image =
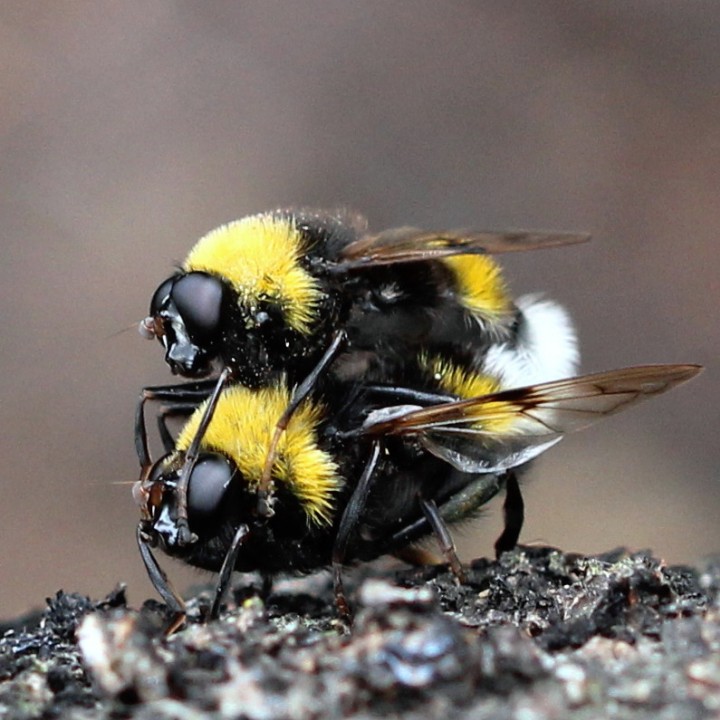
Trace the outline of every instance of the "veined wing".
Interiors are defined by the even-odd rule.
[[[696,365],[650,365],[632,367],[499,392],[471,399],[394,413],[390,407],[370,414],[363,427],[365,435],[377,435],[416,437],[428,451],[466,472],[493,472],[508,469],[528,461],[556,443],[566,434],[580,430],[607,416],[617,413],[645,399],[665,392],[697,375],[702,368]]]
[[[479,231],[462,229],[439,231],[430,231],[409,227],[402,227],[383,231],[377,234],[364,236],[346,246],[342,252],[339,267],[343,269],[422,261],[463,254],[490,254],[532,250],[574,244],[587,241],[590,235],[581,233],[546,232],[540,231]]]

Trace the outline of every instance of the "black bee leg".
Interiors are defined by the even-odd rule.
[[[506,487],[506,498],[503,506],[504,524],[503,531],[496,541],[495,546],[496,557],[499,558],[501,554],[512,549],[516,546],[524,521],[524,502],[515,472],[511,470],[506,473],[505,483]]]
[[[247,525],[240,525],[237,530],[233,538],[230,548],[225,556],[219,575],[214,597],[209,616],[210,619],[218,619],[221,604],[225,594],[230,584],[232,574],[234,570],[238,555],[244,541],[247,537],[249,533],[249,529]]]
[[[216,385],[217,378],[202,381],[169,385],[150,386],[143,388],[141,397],[155,401],[192,403],[199,404],[210,396]]]
[[[214,414],[224,385],[230,374],[230,370],[226,367],[222,371],[218,378],[212,394],[208,400],[196,432],[185,454],[185,459],[176,488],[177,501],[176,508],[177,517],[176,522],[178,533],[178,545],[189,545],[196,541],[196,537],[189,528],[187,517],[187,492],[190,476],[197,460],[201,442]]]
[[[181,416],[186,417],[193,413],[197,408],[197,404],[192,403],[180,404],[162,408],[157,416],[157,420],[158,432],[165,452],[168,453],[174,450],[175,442],[167,426],[167,419],[171,417]]]
[[[464,583],[466,578],[453,541],[451,534],[434,501],[425,499],[420,496],[419,501],[424,514],[432,528],[438,542],[441,551],[448,562],[451,570],[460,583]]]
[[[393,386],[367,385],[362,387],[366,393],[383,397],[390,396],[395,400],[403,400],[409,402],[415,403],[422,406],[456,402],[458,398],[453,395],[421,391],[410,388]]]
[[[142,394],[136,406],[135,420],[134,425],[134,438],[136,451],[141,468],[141,473],[144,474],[150,467],[152,463],[149,451],[147,432],[147,428],[144,411],[145,402],[149,399]]]
[[[158,401],[170,403],[174,406],[184,406],[194,409],[203,401],[209,397],[216,384],[217,380],[207,380],[199,382],[146,387],[142,389],[136,408],[135,425],[135,442],[136,450],[142,469],[148,468],[152,463],[149,456],[144,408],[146,401]],[[161,436],[164,447],[169,450],[165,435],[161,429]]]
[[[457,522],[472,516],[478,508],[490,501],[502,488],[503,483],[497,475],[487,475],[480,476],[454,495],[438,509],[446,523]],[[392,547],[403,547],[427,534],[429,529],[429,521],[425,516],[421,516],[415,521],[396,532],[386,543]]]
[[[185,603],[173,587],[168,577],[155,558],[147,542],[140,522],[137,528],[136,537],[142,559],[151,582],[166,604],[176,615],[166,630],[166,634],[170,634],[176,630],[185,622],[186,614]]]
[[[301,403],[315,387],[319,379],[346,342],[346,332],[342,330],[334,334],[333,339],[320,360],[310,373],[295,390],[287,407],[278,421],[269,447],[258,488],[258,514],[262,517],[270,517],[272,513],[271,503],[272,489],[272,467],[276,458],[277,448],[280,438],[287,427],[292,416]]]
[[[272,592],[274,583],[273,575],[269,573],[261,573],[261,586],[259,590],[259,595],[262,600],[265,601],[269,598]]]
[[[377,440],[372,443],[370,457],[356,486],[345,508],[339,524],[332,552],[332,565],[335,601],[340,615],[343,619],[350,621],[352,617],[351,611],[345,595],[342,579],[342,568],[346,555],[348,543],[363,511],[370,491],[373,474],[380,456],[381,443]]]

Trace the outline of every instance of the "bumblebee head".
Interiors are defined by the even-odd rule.
[[[226,289],[221,279],[204,272],[190,272],[175,275],[162,283],[155,292],[152,298],[148,317],[140,323],[140,333],[147,338],[156,337],[166,349],[165,359],[174,373],[189,377],[202,377],[210,374],[212,362],[218,354],[221,340],[221,322]]]
[[[226,512],[224,505],[237,472],[231,461],[222,454],[210,452],[200,453],[190,472],[186,492],[182,486],[181,477],[185,461],[184,453],[175,452],[159,459],[152,467],[146,477],[136,482],[133,488],[133,497],[140,508],[143,532],[151,545],[160,547],[169,554],[182,554],[183,550],[194,544],[213,526],[217,526]]]

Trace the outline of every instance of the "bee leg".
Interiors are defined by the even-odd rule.
[[[446,523],[457,522],[472,516],[478,508],[490,501],[503,487],[499,475],[489,474],[479,476],[473,481],[443,504],[440,509],[441,514]],[[429,529],[429,522],[425,516],[421,516],[412,523],[406,526],[391,536],[387,543],[392,547],[403,547],[427,534]]]
[[[180,404],[162,408],[157,416],[157,420],[158,432],[165,452],[168,453],[174,449],[175,442],[167,426],[167,419],[170,417],[181,416],[186,417],[193,413],[197,406],[195,403]]]
[[[144,470],[152,464],[149,453],[147,437],[147,427],[144,413],[145,403],[149,401],[165,401],[174,405],[179,404],[195,407],[203,401],[211,394],[216,383],[215,379],[193,383],[147,387],[142,390],[136,407],[135,422],[135,442],[136,452],[141,466]],[[167,450],[166,436],[170,433],[164,433],[161,429],[161,437],[164,446]]]
[[[149,400],[157,401],[182,402],[191,402],[199,404],[210,396],[216,384],[217,378],[188,383],[179,383],[171,385],[150,386],[143,388],[141,396]]]
[[[351,621],[352,615],[344,590],[342,579],[342,569],[345,558],[350,537],[357,525],[369,495],[373,474],[380,456],[381,442],[376,439],[372,444],[370,457],[356,486],[345,508],[340,521],[332,552],[332,564],[335,601],[340,615],[344,620]]]
[[[268,573],[261,573],[261,586],[259,590],[259,595],[262,600],[265,601],[269,598],[271,594],[273,589],[274,579],[272,574]]]
[[[184,602],[172,585],[164,570],[160,567],[147,542],[140,522],[136,532],[136,537],[142,559],[151,582],[166,604],[176,615],[164,632],[169,635],[184,624],[186,617],[186,610]]]
[[[134,426],[134,436],[136,452],[141,468],[142,475],[149,469],[152,464],[149,450],[147,434],[147,427],[144,410],[145,404],[148,398],[142,393],[136,407]]]
[[[247,537],[249,533],[249,529],[247,525],[240,525],[235,533],[230,547],[225,557],[220,571],[212,605],[209,615],[209,619],[214,620],[218,618],[222,601],[227,590],[230,584],[232,574],[234,570],[238,555],[244,541]]]
[[[495,542],[496,559],[505,552],[511,550],[516,546],[524,521],[524,502],[515,471],[510,470],[506,474],[505,482],[506,488],[506,498],[503,506],[504,524],[504,530]]]
[[[175,522],[178,532],[178,543],[183,544],[191,544],[197,540],[197,536],[190,530],[187,517],[187,493],[190,476],[197,460],[200,449],[200,445],[207,429],[211,422],[224,386],[230,375],[230,370],[226,367],[222,371],[217,379],[214,389],[205,407],[196,432],[185,454],[185,460],[181,469],[176,489],[177,500],[176,505],[177,518]]]
[[[410,388],[394,386],[367,385],[362,388],[366,393],[376,395],[380,397],[390,396],[396,400],[402,400],[415,403],[422,406],[456,402],[458,398],[453,395],[421,391]]]
[[[464,583],[466,579],[465,573],[460,562],[451,534],[434,501],[419,497],[419,501],[424,514],[432,528],[438,542],[440,549],[457,579],[460,583]]]
[[[342,330],[335,333],[331,342],[319,362],[295,390],[289,403],[276,425],[267,454],[258,487],[258,512],[261,517],[269,517],[272,513],[270,498],[272,494],[272,469],[276,456],[278,444],[294,413],[301,403],[315,387],[319,379],[334,359],[347,340],[346,332]]]
[[[147,433],[144,412],[145,403],[149,400],[156,401],[163,401],[171,404],[162,408],[158,416],[158,428],[165,448],[174,446],[165,421],[166,417],[176,415],[189,415],[206,399],[210,398],[206,409],[190,448],[188,454],[197,453],[197,448],[212,418],[221,391],[230,374],[226,367],[217,379],[195,383],[177,385],[149,387],[142,390],[136,410],[135,431],[136,451],[142,462],[147,455]]]

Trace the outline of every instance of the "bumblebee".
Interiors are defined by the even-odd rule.
[[[192,378],[207,377],[216,365],[230,367],[234,381],[252,388],[262,387],[282,375],[293,385],[311,377],[317,383],[328,368],[344,380],[392,382],[406,371],[407,360],[427,351],[473,362],[492,344],[512,343],[524,321],[522,308],[513,303],[501,273],[489,254],[543,248],[583,241],[588,236],[570,233],[446,231],[434,232],[404,227],[371,234],[361,216],[338,212],[280,210],[247,217],[217,228],[197,241],[178,271],[159,286],[151,299],[149,316],[139,325],[143,336],[158,339],[165,348],[165,360],[175,374]]]
[[[528,384],[537,384],[575,374],[578,360],[577,340],[571,321],[562,307],[551,301],[527,295],[516,302],[516,321],[511,341],[490,343],[482,352],[463,354],[456,351],[451,360],[445,355],[424,350],[393,364],[393,374],[379,383],[350,381],[334,373],[328,374],[323,382],[324,394],[333,398],[331,413],[346,415],[347,408],[358,408],[357,398],[362,396],[364,404],[389,405],[405,402],[427,405],[474,397]],[[293,414],[308,393],[319,392],[315,381],[334,357],[338,341],[337,337],[313,371],[294,391],[284,412],[278,416],[277,425],[267,452],[263,473],[257,484],[257,513],[268,516],[272,514],[272,468],[280,439]],[[207,395],[207,383],[161,386],[143,389],[138,407],[138,426],[144,425],[143,406],[148,399],[171,402],[171,414],[189,414]],[[522,519],[522,498],[515,484],[507,488],[506,514],[520,518],[509,526],[496,545],[498,553],[514,546]],[[166,448],[172,447],[174,442],[161,416],[159,430]],[[143,434],[136,432],[138,456],[145,459],[147,452],[140,439]],[[230,377],[230,369],[225,367],[225,379]]]
[[[504,487],[514,494],[517,482],[512,472],[558,442],[565,435],[688,380],[701,371],[698,365],[641,366],[494,392],[498,379],[469,376],[466,369],[428,356],[424,363],[435,384],[411,397],[407,389],[386,389],[376,397],[373,386],[361,386],[353,392],[323,395],[309,394],[297,405],[272,455],[271,480],[272,514],[257,513],[257,501],[275,426],[294,393],[282,377],[257,390],[237,384],[223,387],[230,370],[224,369],[211,397],[193,411],[174,443],[165,435],[167,454],[156,462],[150,460],[142,403],[137,411],[136,434],[143,474],[132,490],[141,514],[136,536],[150,579],[167,604],[183,618],[184,605],[151,551],[154,546],[199,568],[220,573],[211,613],[216,616],[233,570],[252,570],[269,574],[303,572],[332,565],[339,611],[348,614],[341,576],[342,565],[395,552],[434,532],[456,574],[463,576],[447,525],[469,518]],[[485,383],[486,393],[466,399],[430,393],[449,378],[456,387],[472,393]],[[504,534],[516,535],[521,528],[506,526]],[[522,515],[509,521],[522,524]]]
[[[165,359],[176,375],[204,378],[218,365],[230,368],[233,382],[257,389],[282,376],[297,389],[279,420],[260,486],[267,487],[276,444],[295,408],[318,384],[376,383],[415,388],[433,358],[450,357],[473,374],[486,369],[502,378],[504,388],[538,383],[574,374],[578,363],[575,333],[564,309],[549,301],[526,296],[513,303],[499,267],[487,254],[557,246],[586,240],[588,236],[569,233],[446,231],[434,232],[401,227],[371,235],[363,218],[345,213],[276,211],[248,217],[217,228],[198,241],[177,273],[162,283],[152,297],[149,316],[140,324],[144,335],[159,339],[166,349]],[[184,387],[183,398],[200,402],[212,391],[213,380]],[[145,399],[174,395],[172,385],[143,389]]]

